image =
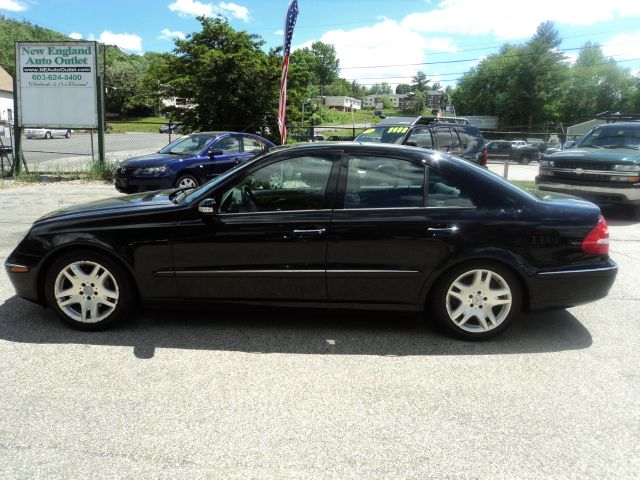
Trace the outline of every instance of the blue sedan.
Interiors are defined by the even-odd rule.
[[[241,163],[275,146],[272,142],[254,134],[229,132],[201,132],[182,137],[166,146],[157,153],[128,159],[117,167],[114,178],[116,190],[126,193],[134,193],[140,191],[195,187],[200,185]]]

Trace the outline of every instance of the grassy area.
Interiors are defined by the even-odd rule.
[[[141,132],[152,132],[157,133],[161,125],[168,122],[167,118],[161,117],[128,117],[116,120],[107,120],[107,132],[112,133]]]

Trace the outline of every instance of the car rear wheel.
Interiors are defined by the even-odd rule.
[[[67,138],[67,139],[71,137],[71,131],[69,130],[67,130],[65,134],[65,138]]]
[[[431,306],[437,321],[450,332],[462,338],[475,340],[494,336],[505,330],[514,318],[520,313],[522,295],[519,281],[510,270],[498,264],[478,262],[457,267],[446,273],[436,286],[431,297]]]
[[[191,175],[187,174],[179,177],[176,181],[174,185],[177,188],[193,188],[198,187],[199,183],[196,177]]]
[[[527,165],[531,162],[531,158],[529,155],[525,155],[521,157],[521,159],[520,163],[525,164],[523,165]]]
[[[51,139],[52,137],[52,135],[50,131],[47,131],[45,134],[45,139]]]
[[[64,255],[55,261],[47,273],[45,281],[45,295],[48,303],[64,321],[76,328],[86,330],[98,330],[126,317],[131,313],[134,303],[134,289],[130,278],[121,266],[107,256],[97,253],[80,251]]]

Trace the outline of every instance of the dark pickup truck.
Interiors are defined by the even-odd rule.
[[[507,160],[519,163],[526,164],[539,159],[540,155],[539,149],[535,146],[523,145],[517,142],[513,142],[504,140],[494,140],[487,143],[486,145],[489,160]]]
[[[634,210],[634,217],[640,221],[640,122],[621,122],[605,124],[594,128],[581,139],[575,148],[542,157],[536,183],[537,189],[569,194],[581,197],[599,204],[630,205]]]

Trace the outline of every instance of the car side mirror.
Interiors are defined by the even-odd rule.
[[[209,157],[213,157],[222,155],[225,153],[221,150],[217,149],[210,149],[208,152]]]
[[[201,201],[198,206],[198,212],[204,216],[210,217],[216,214],[216,209],[217,205],[216,201],[212,198],[208,198]]]
[[[417,143],[413,141],[409,141],[405,143],[405,145],[415,147],[417,147]]]

